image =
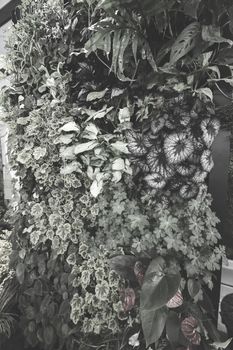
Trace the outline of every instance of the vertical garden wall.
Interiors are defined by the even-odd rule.
[[[6,113],[5,119],[11,130],[9,141],[11,167],[17,174],[20,184],[20,199],[9,211],[13,227],[11,238],[13,246],[12,262],[20,287],[19,299],[20,321],[26,344],[43,350],[84,349],[150,349],[190,348],[195,345],[207,349],[223,346],[213,323],[213,314],[206,289],[212,288],[214,271],[218,270],[225,250],[219,243],[220,235],[215,227],[219,220],[211,209],[211,197],[207,190],[208,175],[213,167],[211,146],[221,126],[221,121],[216,114],[214,96],[216,89],[221,92],[226,84],[232,84],[231,66],[228,62],[232,44],[232,17],[233,9],[228,1],[191,0],[187,1],[80,0],[60,1],[40,0],[24,0],[20,8],[20,19],[9,36],[7,62],[12,85],[3,89],[2,98]]]

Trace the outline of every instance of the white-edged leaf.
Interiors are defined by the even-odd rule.
[[[112,170],[117,171],[124,171],[125,167],[125,163],[123,159],[121,158],[119,158],[115,160],[114,161],[112,165]]]
[[[103,186],[103,181],[100,181],[94,180],[90,188],[90,191],[93,197],[95,198],[101,193]]]
[[[80,169],[80,164],[78,162],[74,161],[72,162],[68,164],[67,164],[61,168],[60,172],[63,176],[64,175],[70,174],[76,171],[79,171]]]
[[[59,131],[71,132],[72,131],[79,132],[80,130],[76,123],[74,122],[69,122],[67,123],[60,128]]]
[[[123,107],[125,108],[121,108],[119,111],[118,116],[120,123],[129,122],[130,122],[130,111],[128,107]]]
[[[99,132],[99,130],[96,126],[95,124],[91,123],[89,123],[86,127],[82,135],[82,137],[90,140],[94,140],[97,139],[97,136]]]
[[[124,89],[114,88],[113,90],[112,88],[111,98],[119,96],[123,94],[125,90]]]
[[[201,88],[195,91],[198,92],[196,93],[207,95],[205,96],[209,97],[210,100],[213,101],[213,93],[211,89],[209,88]]]
[[[116,141],[116,142],[111,144],[112,148],[113,148],[118,151],[123,153],[128,154],[130,153],[127,146],[127,143],[126,143],[122,141]]]
[[[108,90],[107,88],[102,91],[100,91],[92,92],[88,94],[86,99],[87,101],[91,101],[101,99],[103,98]]]
[[[70,147],[61,147],[60,152],[60,154],[61,158],[66,159],[74,159],[75,157],[74,148],[76,147],[72,146],[68,146]]]
[[[216,349],[226,349],[231,342],[233,338],[231,338],[227,339],[225,342],[215,342],[210,345],[212,346]]]
[[[59,139],[59,143],[68,144],[72,142],[74,134],[72,133],[73,134],[68,134],[60,135]]]
[[[114,171],[113,174],[112,181],[116,183],[118,183],[122,178],[122,172],[120,171]]]
[[[210,70],[215,73],[216,73],[218,79],[220,79],[221,75],[221,74],[220,70],[218,66],[210,66],[209,65],[208,70]]]
[[[233,78],[224,78],[220,79],[208,79],[208,81],[215,82],[224,82],[232,86],[233,86]]]
[[[221,32],[220,27],[218,27],[211,25],[203,25],[202,28],[202,39],[205,41],[212,43],[227,43],[231,46],[233,45],[233,41],[229,39],[225,38],[221,36]]]
[[[95,148],[98,144],[98,142],[94,141],[89,141],[89,142],[78,144],[75,145],[74,152],[76,154],[85,153],[83,152],[89,151]]]
[[[197,36],[200,32],[200,25],[198,22],[194,22],[190,24],[180,33],[180,34],[177,38],[172,46],[171,50],[170,59],[170,64],[174,64],[175,63],[181,58],[187,54],[188,52],[192,50],[195,45],[195,40]]]
[[[209,61],[213,53],[213,51],[208,51],[210,52],[203,53],[202,58],[203,56],[203,60],[202,64],[204,68],[206,66],[209,64]]]

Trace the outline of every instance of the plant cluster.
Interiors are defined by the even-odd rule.
[[[213,166],[213,161],[210,148],[219,130],[220,126],[218,119],[214,118],[214,106],[206,95],[199,97],[190,96],[187,92],[163,101],[162,95],[158,97],[159,102],[156,103],[158,110],[150,108],[150,113],[148,118],[143,124],[140,131],[135,132],[134,130],[128,131],[127,136],[129,150],[133,157],[137,167],[141,170],[145,180],[149,186],[155,189],[162,189],[166,188],[173,189],[184,199],[188,199],[196,196],[201,183],[203,183]]]
[[[13,28],[8,41],[7,72],[11,77],[11,86],[5,87],[2,97],[6,113],[5,120],[10,127],[9,149],[11,166],[19,178],[20,201],[9,210],[13,227],[11,238],[14,254],[13,264],[21,287],[19,301],[21,313],[20,323],[27,342],[44,350],[105,348],[114,350],[151,347],[162,350],[168,345],[176,348],[202,344],[209,348],[219,338],[211,323],[205,321],[212,317],[211,310],[206,311],[207,296],[202,288],[206,284],[212,288],[212,274],[219,266],[224,250],[218,245],[217,218],[210,208],[211,198],[207,191],[204,181],[212,166],[210,147],[219,129],[219,123],[214,114],[212,86],[228,80],[222,77],[222,67],[228,68],[224,61],[230,40],[231,23],[230,6],[206,1],[192,0],[192,7],[185,1],[133,1],[107,0],[97,1],[74,0],[40,1],[23,0],[20,9],[21,19]],[[209,19],[209,23],[204,23],[203,16]],[[145,187],[144,178],[150,186]]]

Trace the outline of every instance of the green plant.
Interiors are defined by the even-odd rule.
[[[206,189],[205,179],[212,166],[210,147],[219,129],[219,122],[214,115],[212,87],[222,79],[222,66],[228,69],[229,65],[223,58],[226,44],[231,44],[229,33],[230,8],[226,3],[215,8],[207,1],[193,1],[192,9],[187,2],[165,1],[98,1],[31,1],[23,0],[20,10],[21,18],[12,30],[8,43],[8,73],[11,77],[11,86],[5,87],[2,96],[5,112],[5,121],[10,125],[9,150],[12,169],[16,171],[20,185],[20,199],[9,211],[13,227],[11,238],[15,259],[12,263],[21,286],[19,299],[20,321],[27,343],[48,350],[103,348],[108,349],[129,349],[137,343],[141,350],[148,346],[163,349],[169,344],[175,347],[202,343],[209,349],[218,336],[211,323],[211,310],[206,311],[205,285],[212,287],[212,274],[218,267],[225,250],[218,243],[219,235],[216,229],[218,220],[210,208],[211,198]],[[227,37],[218,36],[220,28]],[[204,25],[203,16],[210,22]],[[189,336],[190,329],[195,336]]]

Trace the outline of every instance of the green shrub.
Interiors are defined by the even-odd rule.
[[[193,47],[191,39],[199,34],[201,24],[191,25],[185,21],[188,46],[182,48],[182,38],[173,44],[170,66],[158,71],[157,64],[167,56],[161,52],[162,45],[154,51],[148,36],[151,16],[160,15],[160,8],[147,1],[147,5],[141,9],[129,0],[126,7],[121,2],[103,1],[96,7],[96,1],[55,1],[24,1],[21,7],[21,19],[13,28],[8,43],[9,74],[11,78],[11,86],[5,88],[2,98],[6,111],[5,119],[11,130],[9,141],[11,168],[15,170],[20,182],[20,200],[12,209],[11,213],[14,224],[12,235],[16,274],[21,286],[19,305],[21,312],[21,324],[27,343],[45,349],[88,349],[94,346],[109,349],[126,349],[138,340],[131,337],[143,328],[145,339],[140,335],[140,348],[158,341],[158,347],[164,348],[168,343],[160,326],[175,318],[184,321],[184,330],[189,315],[198,317],[202,339],[207,345],[217,337],[208,337],[206,316],[198,302],[204,297],[200,289],[203,283],[212,288],[212,272],[219,268],[224,249],[216,244],[220,237],[216,229],[218,220],[210,208],[211,198],[206,189],[205,178],[213,165],[209,149],[219,128],[219,122],[215,118],[210,87],[201,88],[200,69],[205,71],[204,62],[188,62],[189,54]],[[159,272],[171,288],[159,300],[157,310],[139,310],[139,300],[149,295],[146,283],[141,287],[135,276],[143,277],[147,268],[155,275],[151,287],[152,293],[157,287]],[[166,304],[179,291],[187,299],[182,308],[173,313]],[[155,151],[165,154],[166,162],[159,174],[147,155]],[[190,151],[183,153],[171,150],[171,136],[179,141],[184,135]],[[165,12],[162,23],[153,22],[158,35],[167,31],[172,22],[166,23]],[[120,255],[123,269],[111,268],[111,262]],[[156,331],[151,335],[145,326],[152,316]],[[170,166],[162,186],[158,185],[168,162]],[[179,62],[182,57],[191,74],[186,74]],[[189,342],[200,340],[198,334],[195,340],[186,338],[181,345],[188,346]],[[163,1],[167,11],[176,1]],[[135,270],[136,262],[142,265],[141,275]],[[190,179],[195,172],[195,192]],[[192,109],[187,106],[186,99],[192,99]],[[190,155],[195,156],[191,164],[187,163]],[[182,123],[177,120],[183,110]],[[182,169],[181,183],[177,178]],[[210,55],[205,60],[211,66]],[[161,128],[156,125],[158,120],[163,124]],[[173,112],[174,100],[177,108]],[[147,160],[140,161],[146,154]],[[129,28],[124,28],[128,20]]]

